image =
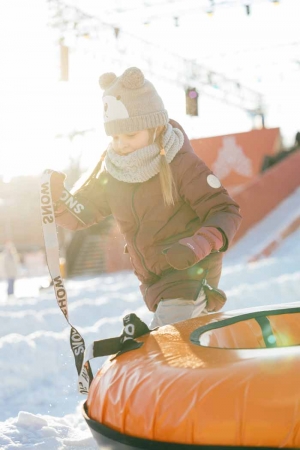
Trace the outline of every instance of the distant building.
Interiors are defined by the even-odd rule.
[[[41,249],[43,245],[43,240],[40,215],[39,202],[39,177],[17,177],[12,179],[9,183],[5,183],[0,177],[0,251],[7,239],[11,239],[15,244],[19,252],[30,251]]]

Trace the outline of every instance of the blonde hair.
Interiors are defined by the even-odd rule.
[[[163,144],[163,135],[167,127],[162,127],[159,131],[157,136],[156,133],[157,129],[149,129],[149,137],[154,143],[156,140],[160,148],[160,170],[159,174],[161,187],[162,191],[163,199],[166,206],[173,206],[178,198],[179,197],[178,192],[172,171],[168,162],[167,161],[165,152]]]
[[[166,129],[165,125],[164,127],[160,127],[154,128],[148,130],[149,134],[149,142],[155,142],[159,145],[160,151],[160,169],[159,173],[160,181],[162,192],[164,202],[166,206],[173,206],[176,200],[178,200],[179,196],[175,181],[173,175],[172,171],[168,162],[167,161],[165,152],[163,144],[163,135]],[[103,169],[103,162],[106,156],[107,150],[105,150],[101,156],[99,161],[93,170],[86,179],[86,175],[80,178],[71,191],[74,193],[78,193],[83,189],[91,185],[99,176]]]

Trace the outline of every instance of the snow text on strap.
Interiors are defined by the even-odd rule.
[[[50,186],[51,175],[54,171],[46,170],[41,177],[40,194],[40,200],[42,224],[45,246],[46,257],[50,275],[52,280],[58,305],[65,317],[71,328],[70,333],[70,345],[75,359],[75,363],[78,375],[78,389],[80,393],[87,394],[93,377],[89,362],[84,362],[85,343],[81,335],[73,326],[69,320],[67,295],[63,279],[60,272],[59,257],[59,246],[56,227],[55,218]],[[76,214],[76,217],[84,223],[90,213],[85,212],[85,207],[77,202],[75,197],[65,189],[61,200],[72,213]]]

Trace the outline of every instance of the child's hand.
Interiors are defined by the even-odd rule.
[[[179,240],[180,241],[169,248],[166,252],[165,255],[168,262],[172,267],[178,270],[183,270],[192,266],[203,259],[210,254],[212,250],[219,250],[223,245],[223,238],[220,231],[213,227],[203,227],[196,233],[193,236]]]
[[[202,236],[193,236],[191,237],[182,239],[177,243],[170,247],[165,256],[169,264],[174,268],[178,270],[183,270],[192,266],[207,256],[211,251],[211,247],[208,241]]]
[[[63,173],[54,171],[51,176],[50,186],[51,188],[51,194],[53,203],[56,203],[60,198],[62,194],[64,187],[64,182],[67,176]]]

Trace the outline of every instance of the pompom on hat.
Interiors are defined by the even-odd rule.
[[[152,83],[146,80],[141,70],[135,67],[130,67],[119,78],[113,73],[104,73],[99,80],[100,87],[104,90],[103,96],[104,114],[104,126],[107,135],[111,136],[119,134],[127,134],[168,124],[168,114],[164,107],[161,97],[159,96]]]

